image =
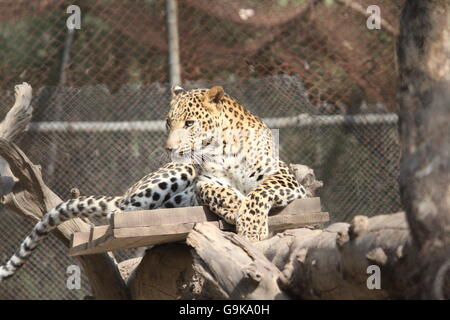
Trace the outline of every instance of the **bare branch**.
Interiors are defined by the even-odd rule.
[[[32,96],[32,88],[28,83],[24,82],[24,83],[15,86],[15,102],[13,106],[7,114],[4,120],[0,124],[0,137],[9,141],[14,141],[20,134],[26,130],[32,115],[33,108],[30,105],[31,100]]]
[[[15,102],[12,108],[10,109],[5,118],[0,124],[0,138],[1,138],[11,141],[17,139],[20,134],[27,129],[31,118],[33,109],[30,105],[32,94],[32,89],[30,85],[24,82],[24,83],[15,86]],[[12,189],[16,180],[12,175],[7,162],[3,159],[0,158],[0,196],[8,194]]]

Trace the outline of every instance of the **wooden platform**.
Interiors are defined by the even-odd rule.
[[[234,226],[228,224],[209,211],[205,206],[150,210],[126,212],[114,215],[111,225],[92,227],[90,232],[83,232],[73,233],[69,255],[74,256],[90,254],[115,250],[148,246],[157,244],[181,241],[185,239],[196,223],[207,222],[217,225],[221,230],[234,230]],[[330,219],[327,212],[321,212],[320,198],[297,199],[285,208],[272,210],[269,219],[269,230],[278,231],[326,222]]]

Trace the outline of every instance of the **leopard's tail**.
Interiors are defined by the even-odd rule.
[[[122,203],[122,197],[114,197],[92,196],[90,197],[81,197],[64,202],[49,211],[42,218],[34,227],[30,234],[24,240],[17,251],[5,264],[0,266],[0,282],[14,275],[19,268],[24,264],[31,255],[34,249],[47,237],[48,233],[67,220],[77,217],[107,217],[115,212],[119,211]]]

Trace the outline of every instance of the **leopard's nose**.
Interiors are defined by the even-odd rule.
[[[166,146],[166,148],[165,148],[167,152],[171,153],[177,150],[178,148],[179,147]]]

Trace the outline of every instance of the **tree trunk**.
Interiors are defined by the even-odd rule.
[[[401,19],[400,35],[398,45],[398,57],[400,77],[400,87],[399,92],[402,156],[400,179],[401,192],[403,204],[411,230],[418,265],[411,275],[412,291],[413,297],[428,298],[450,298],[450,143],[450,2],[446,0],[418,0],[406,2]]]

